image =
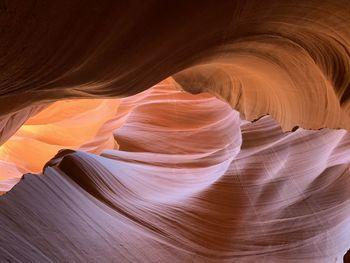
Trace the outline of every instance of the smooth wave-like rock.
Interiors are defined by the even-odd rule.
[[[42,175],[27,175],[9,192],[0,199],[3,260],[31,262],[108,262],[123,261],[156,262],[160,261],[225,262],[335,262],[340,260],[349,247],[350,237],[346,229],[350,228],[349,211],[349,156],[350,134],[344,130],[333,130],[309,131],[302,129],[286,134],[271,116],[266,116],[253,123],[241,119],[239,113],[233,110],[225,103],[206,94],[192,95],[175,90],[169,81],[156,86],[144,93],[116,102],[120,111],[115,118],[118,125],[113,134],[118,146],[104,151],[99,155],[68,150],[62,151],[46,165]],[[36,119],[41,120],[39,113]]]
[[[347,0],[303,1],[204,1],[200,2],[134,1],[13,1],[0,2],[0,195],[0,262],[325,262],[341,262],[350,245],[350,179],[349,175],[350,147],[350,88],[350,4]]]

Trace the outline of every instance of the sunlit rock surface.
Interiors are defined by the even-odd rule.
[[[350,57],[350,3],[345,1],[206,1],[199,3],[156,1],[106,1],[95,3],[75,1],[14,1],[0,3],[0,205],[0,262],[338,262],[343,262],[343,256],[350,247],[350,117]]]
[[[118,108],[118,100],[83,100],[61,101],[56,102],[45,108],[34,116],[30,117],[17,131],[13,136],[0,146],[0,165],[1,169],[0,182],[0,191],[4,191],[9,190],[10,182],[16,182],[15,178],[19,178],[25,173],[31,172],[38,173],[41,171],[45,163],[50,159],[62,148],[79,149],[86,150],[90,152],[98,154],[104,149],[113,147],[115,143],[113,139],[111,124]]]

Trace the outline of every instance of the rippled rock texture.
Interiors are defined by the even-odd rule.
[[[350,3],[346,1],[179,1],[83,1],[12,1],[0,2],[0,194],[0,262],[341,262],[350,245],[350,99]]]

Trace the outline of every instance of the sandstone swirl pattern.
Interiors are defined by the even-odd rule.
[[[0,261],[10,262],[340,262],[350,246],[350,133],[350,57],[350,3],[346,1],[269,1],[211,1],[185,3],[181,1],[170,4],[165,1],[105,1],[101,3],[73,1],[4,1],[0,6],[0,193]]]

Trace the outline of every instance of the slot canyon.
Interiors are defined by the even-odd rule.
[[[147,0],[143,1],[19,0],[0,0],[0,262],[247,262],[270,262],[317,263],[350,262],[350,191],[350,1],[346,0],[255,0],[189,1]]]

